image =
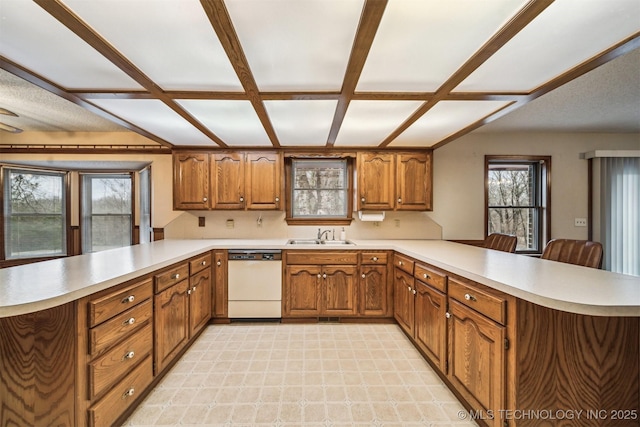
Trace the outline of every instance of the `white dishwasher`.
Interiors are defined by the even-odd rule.
[[[281,318],[282,282],[282,257],[281,250],[254,250],[245,249],[241,250],[228,250],[228,318],[233,319],[244,319]]]

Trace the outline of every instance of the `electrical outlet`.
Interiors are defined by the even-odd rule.
[[[578,227],[586,227],[587,225],[587,219],[585,218],[575,218],[575,226]]]
[[[231,229],[233,229],[235,225],[233,219],[229,219],[227,220],[226,221],[226,228]]]
[[[198,217],[198,226],[201,227],[205,227],[205,217]]]
[[[396,219],[394,221],[395,223],[395,227],[398,227],[399,229],[400,225],[400,219]]]

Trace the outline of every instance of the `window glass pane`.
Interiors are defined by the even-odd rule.
[[[5,220],[5,251],[6,259],[66,255],[66,234],[65,195],[64,174],[59,173],[37,172],[5,169],[5,204],[4,208]]]
[[[109,216],[93,216],[91,222],[92,248],[92,252],[127,246],[131,244],[130,238],[131,234],[131,219],[130,215],[111,215]]]
[[[537,225],[538,221],[536,208],[489,208],[489,226],[488,230],[489,234],[494,233],[508,234],[517,236],[517,245],[516,250],[538,251]]]
[[[91,192],[92,214],[114,214],[131,213],[131,178],[127,176],[120,178],[115,178],[111,177],[107,178],[92,177],[91,182]]]
[[[529,164],[494,164],[489,167],[488,180],[489,184],[488,188],[489,192],[488,197],[489,206],[534,206],[536,201],[534,189],[535,177],[533,165]]]
[[[347,216],[347,202],[348,192],[347,165],[346,160],[293,160],[292,165],[293,181],[292,198],[292,217],[308,217],[343,218]]]

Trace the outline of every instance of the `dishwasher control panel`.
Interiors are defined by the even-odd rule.
[[[281,260],[282,258],[281,250],[251,250],[248,249],[244,250],[228,250],[228,261],[270,261]]]

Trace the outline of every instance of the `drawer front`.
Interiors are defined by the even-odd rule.
[[[416,263],[414,269],[414,277],[422,282],[430,285],[434,288],[439,290],[444,293],[448,292],[447,291],[447,277],[444,273],[421,264]]]
[[[379,265],[377,264],[385,265],[387,264],[388,256],[387,252],[361,252],[361,264],[370,265]]]
[[[155,293],[159,293],[165,289],[183,280],[188,278],[189,274],[189,264],[182,264],[160,274],[155,275]]]
[[[152,325],[149,322],[147,325],[134,334],[133,334],[99,358],[89,364],[89,398],[91,399],[107,390],[107,388],[123,376],[147,356],[151,354],[152,349],[153,337]]]
[[[310,251],[306,252],[287,252],[287,264],[308,265],[357,265],[358,261],[358,252],[331,252]]]
[[[98,354],[124,337],[133,333],[139,329],[152,318],[152,301],[149,299],[94,328],[90,329],[89,352],[92,355]]]
[[[414,267],[414,263],[413,259],[398,254],[394,254],[394,266],[412,275],[413,275]]]
[[[142,301],[151,298],[152,294],[152,280],[150,279],[134,284],[121,290],[93,300],[89,301],[88,313],[89,317],[89,326],[92,327],[128,309]]]
[[[89,418],[91,426],[111,426],[149,385],[152,381],[153,377],[152,370],[152,357],[148,356],[145,360],[136,367],[130,374],[117,384],[97,403],[89,409]]]
[[[506,300],[478,289],[449,277],[448,292],[449,296],[463,304],[473,309],[491,319],[503,325],[506,323]]]
[[[210,266],[212,261],[212,258],[210,252],[204,255],[197,258],[189,262],[190,268],[190,274],[193,275],[198,272]]]

